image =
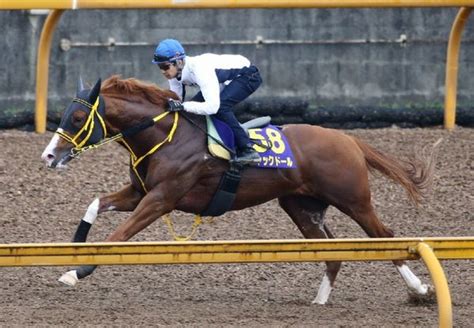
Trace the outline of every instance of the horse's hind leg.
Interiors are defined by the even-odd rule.
[[[94,200],[89,206],[84,216],[81,220],[77,228],[72,241],[75,242],[85,242],[90,229],[98,215],[99,214],[108,211],[133,211],[143,196],[133,188],[131,183],[119,191]],[[86,265],[67,272],[60,277],[58,281],[70,286],[75,286],[79,279],[81,279],[91,274],[95,270],[97,266],[93,265]]]
[[[328,204],[313,198],[302,196],[286,196],[279,198],[280,205],[292,219],[304,236],[306,238],[316,238],[320,239],[335,238],[324,223],[324,217]],[[326,271],[316,297],[312,303],[315,304],[325,304],[328,299],[336,278],[341,266],[341,262],[332,262],[326,262]]]
[[[350,209],[344,209],[340,208],[341,210],[353,218],[361,227],[365,231],[369,237],[378,238],[390,238],[394,237],[394,233],[388,228],[384,226],[375,213],[370,201],[365,201]],[[434,290],[431,285],[423,284],[420,280],[409,268],[405,261],[401,260],[392,261],[408,287],[408,291],[410,298],[417,301],[424,300],[430,301],[434,295]]]

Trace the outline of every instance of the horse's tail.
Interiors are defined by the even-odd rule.
[[[359,139],[352,137],[363,153],[368,167],[370,171],[376,170],[400,185],[405,188],[410,198],[417,206],[425,195],[425,191],[431,186],[433,179],[438,146],[443,139],[439,139],[432,147],[430,154],[422,157],[418,156],[412,159],[406,160],[396,159],[370,146]]]

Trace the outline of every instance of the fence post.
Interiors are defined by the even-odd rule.
[[[419,254],[428,268],[430,275],[435,286],[435,288],[438,306],[439,322],[439,328],[447,328],[452,327],[452,316],[451,299],[448,284],[442,267],[431,247],[425,243],[419,243],[416,249]]]
[[[446,66],[445,91],[444,127],[449,130],[453,130],[455,126],[456,108],[457,87],[458,73],[458,63],[462,32],[463,30],[472,8],[463,7],[459,11],[453,24],[449,38],[447,55]]]
[[[58,22],[64,10],[54,10],[49,13],[45,22],[42,30],[38,47],[38,54],[36,72],[36,95],[35,118],[36,133],[43,133],[46,131],[47,115],[48,85],[50,52],[53,33]]]

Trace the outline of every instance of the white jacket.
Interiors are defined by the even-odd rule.
[[[220,93],[224,87],[240,74],[242,68],[250,66],[250,61],[242,55],[219,55],[208,53],[193,57],[187,56],[185,59],[185,64],[181,74],[181,80],[173,79],[169,80],[170,89],[174,91],[182,101],[184,86],[198,86],[204,98],[204,102],[187,101],[183,102],[184,110],[193,113],[203,115],[211,115],[216,113],[220,106]]]

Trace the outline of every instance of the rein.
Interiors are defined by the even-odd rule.
[[[139,173],[137,167],[146,157],[154,153],[167,142],[171,142],[177,128],[179,115],[178,112],[175,112],[173,124],[166,138],[154,146],[146,153],[140,157],[138,157],[124,138],[135,134],[150,127],[172,112],[166,111],[153,118],[150,118],[136,125],[126,129],[110,137],[106,137],[107,133],[105,122],[103,118],[98,111],[100,100],[99,96],[93,105],[82,99],[74,97],[73,101],[81,104],[90,109],[89,115],[83,127],[72,137],[65,133],[62,128],[58,128],[56,132],[60,137],[73,144],[75,146],[71,150],[70,156],[74,158],[88,150],[97,148],[112,141],[116,141],[121,143],[126,147],[130,154],[131,164],[132,168],[144,191],[148,192],[144,182]],[[196,214],[194,223],[191,229],[191,233],[187,236],[178,235],[175,231],[171,217],[168,213],[163,218],[167,225],[173,237],[177,241],[186,241],[191,239],[197,231],[197,229],[203,222],[201,215]],[[92,135],[94,128],[94,116],[97,116],[102,128],[103,138],[94,144],[86,145]],[[187,120],[207,134],[209,134],[187,117],[183,115]],[[87,136],[80,142],[76,140],[87,130]],[[220,144],[231,152],[233,152],[224,145]]]
[[[118,141],[126,147],[130,154],[132,168],[136,176],[139,180],[142,187],[145,192],[148,192],[143,180],[140,176],[137,170],[137,166],[141,163],[143,159],[157,151],[159,148],[167,142],[171,142],[177,128],[179,115],[175,111],[174,121],[169,133],[167,137],[153,147],[146,153],[139,158],[133,151],[131,147],[123,138]],[[163,113],[148,121],[146,121],[139,125],[126,130],[122,133],[118,133],[124,136],[129,136],[135,134],[140,131],[152,125],[172,112],[163,112]]]
[[[71,150],[71,157],[77,157],[82,153],[88,150],[97,148],[107,143],[135,135],[135,134],[152,126],[170,113],[171,112],[163,112],[163,113],[153,118],[150,118],[136,125],[126,129],[110,137],[106,137],[94,144],[89,145],[81,147],[76,147]],[[175,115],[175,119],[171,130],[168,136],[161,144],[167,141],[171,141],[177,126],[178,120],[177,114]],[[129,151],[135,158],[137,157],[130,148]],[[141,157],[149,156],[150,152],[145,155]],[[70,137],[66,135],[66,141]],[[64,137],[64,134],[60,134],[61,137]],[[151,149],[155,149],[156,146]]]

